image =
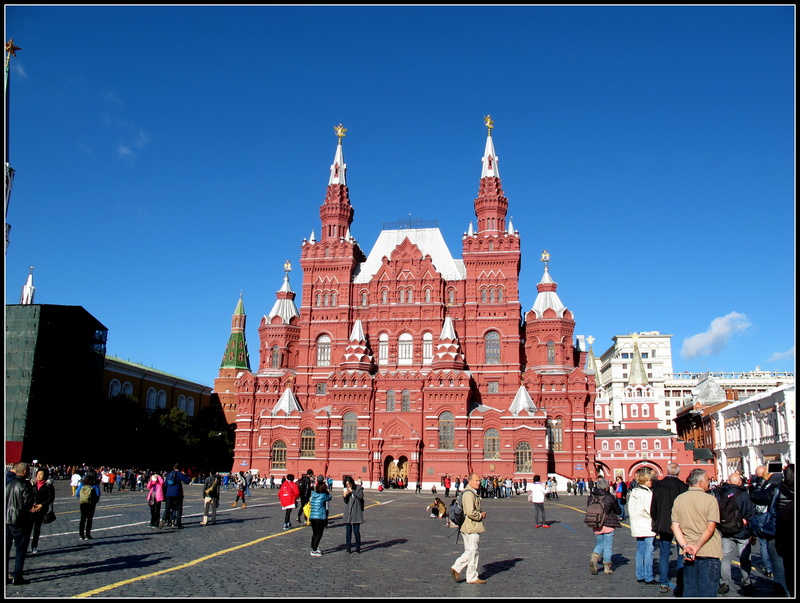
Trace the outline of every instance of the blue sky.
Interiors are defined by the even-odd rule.
[[[541,250],[548,249],[559,295],[576,317],[576,334],[595,337],[595,353],[606,351],[614,335],[655,330],[671,335],[675,371],[795,370],[795,153],[794,6],[621,7],[422,7],[6,6],[6,35],[22,48],[12,60],[8,159],[17,172],[7,218],[12,227],[6,259],[6,303],[17,303],[31,264],[38,304],[82,305],[109,329],[108,353],[209,385],[216,376],[240,292],[244,293],[251,366],[258,366],[258,322],[272,307],[288,259],[294,291],[301,292],[300,244],[313,231],[319,234],[319,214],[337,141],[332,128],[341,122],[348,129],[344,149],[354,220],[351,233],[368,253],[384,224],[406,218],[437,221],[454,257],[461,258],[461,238],[474,216],[488,113],[495,121],[494,140],[510,215],[522,239],[521,302],[530,311],[542,273]]]

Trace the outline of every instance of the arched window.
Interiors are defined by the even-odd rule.
[[[398,365],[411,365],[413,361],[413,336],[409,333],[402,333],[398,340]]]
[[[413,293],[413,289],[409,288],[407,291],[407,303],[413,303],[413,299],[414,297]]]
[[[157,394],[155,388],[150,388],[147,393],[146,400],[146,409],[151,410],[155,410],[157,406]]]
[[[398,292],[398,302],[402,304],[403,303],[405,303],[405,293],[404,289],[400,288]]]
[[[378,360],[378,364],[383,365],[388,364],[389,358],[389,336],[385,333],[381,333],[379,337]]]
[[[448,411],[444,411],[439,417],[438,423],[439,437],[439,449],[451,450],[455,448],[454,443],[454,415]]]
[[[655,440],[654,443],[654,449],[659,450],[661,449],[661,441],[659,440]]]
[[[276,345],[272,347],[271,354],[271,368],[280,368],[281,362],[281,355],[279,346]]]
[[[555,364],[555,345],[552,340],[547,342],[547,364]]]
[[[607,451],[609,447],[608,442],[607,440],[603,440],[602,443],[602,449],[603,451]]]
[[[182,393],[178,398],[178,409],[183,411],[186,412],[186,398]]]
[[[521,442],[517,444],[515,451],[515,469],[517,473],[528,473],[532,472],[532,453],[530,444],[526,442]]]
[[[125,382],[122,387],[122,394],[126,396],[132,396],[133,394],[133,387],[131,383],[129,382]]]
[[[484,459],[500,459],[500,443],[499,432],[495,429],[488,429],[484,435]]]
[[[300,457],[315,457],[315,433],[311,428],[307,428],[302,431],[301,438],[301,444]]]
[[[108,398],[112,398],[119,395],[121,391],[121,384],[117,379],[113,379],[110,383],[109,388],[109,393]]]
[[[342,449],[357,449],[357,416],[355,412],[348,412],[343,415]]]
[[[186,411],[188,416],[193,417],[194,417],[195,413],[195,402],[193,398],[194,397],[188,397],[187,400],[186,405],[187,409]]]
[[[274,442],[272,450],[272,469],[286,469],[287,448],[286,443],[281,440],[278,440]]]
[[[431,290],[430,288],[426,288],[425,291],[425,302],[429,303],[430,301],[431,303]]]
[[[433,335],[429,332],[425,332],[423,335],[423,364],[431,364],[433,356]]]
[[[635,444],[633,440],[629,440],[628,443],[628,450],[634,450],[635,448]]]
[[[319,308],[322,304],[322,296],[321,292],[317,292],[315,295],[315,305]]]
[[[649,417],[649,405],[647,404],[643,404],[642,407],[642,416],[645,417]]]
[[[388,302],[388,290],[386,289],[382,289],[381,292],[381,303],[383,304],[387,304]]]
[[[450,304],[454,304],[455,302],[455,291],[454,289],[450,289],[449,291],[448,289],[448,303]]]
[[[164,409],[166,408],[167,398],[166,392],[163,390],[159,390],[157,397],[157,404],[159,408]]]
[[[361,305],[365,307],[368,305],[368,292],[364,291],[361,296]]]
[[[486,303],[487,301],[487,292],[485,288],[482,288],[481,291],[481,303]]]
[[[331,338],[326,333],[317,338],[317,366],[330,366],[331,344]]]
[[[550,438],[551,450],[555,451],[559,451],[563,450],[563,420],[560,418],[549,420],[550,428]]]
[[[500,364],[501,360],[500,353],[500,336],[498,332],[494,331],[489,331],[485,336],[484,340],[485,354],[485,364]]]
[[[631,418],[638,418],[638,406],[636,405],[631,405],[630,408],[631,414]]]
[[[643,439],[640,444],[640,449],[643,450],[647,450],[648,448],[648,441],[644,439]]]
[[[619,451],[623,449],[622,448],[621,441],[617,440],[615,442],[615,450]]]
[[[504,298],[503,289],[501,288],[499,288],[497,292],[498,297],[497,301],[499,302],[497,303],[503,303],[503,296]]]
[[[410,411],[410,391],[406,389],[401,392],[401,411],[406,412]]]
[[[337,292],[333,292],[331,295],[331,306],[336,307],[337,305],[338,297]]]
[[[394,412],[396,404],[396,394],[394,390],[389,390],[387,393],[387,412]]]

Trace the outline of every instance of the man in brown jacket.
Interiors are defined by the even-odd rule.
[[[460,530],[464,543],[464,552],[455,562],[451,568],[453,579],[458,583],[460,578],[460,572],[466,568],[466,581],[470,584],[484,584],[486,581],[479,578],[478,573],[480,534],[486,530],[483,521],[486,517],[486,513],[480,510],[480,498],[477,491],[480,485],[480,477],[476,472],[470,475],[468,485],[462,494],[462,502],[465,518]]]

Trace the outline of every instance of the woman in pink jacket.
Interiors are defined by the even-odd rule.
[[[159,523],[161,503],[164,499],[164,492],[163,487],[164,481],[160,474],[154,473],[151,477],[147,485],[148,491],[147,500],[150,510],[151,516],[150,527],[158,528]]]

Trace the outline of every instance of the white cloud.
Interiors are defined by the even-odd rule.
[[[704,332],[690,336],[684,340],[681,355],[683,359],[688,360],[703,355],[713,355],[722,352],[734,334],[746,331],[751,324],[746,315],[734,311],[725,316],[716,318],[712,321],[708,330]]]
[[[134,154],[130,147],[120,144],[117,149],[118,155],[123,158],[130,158],[134,157]]]
[[[790,359],[795,359],[795,348],[793,345],[790,349],[784,352],[776,352],[771,355],[767,360],[769,362],[777,361],[792,358]]]

